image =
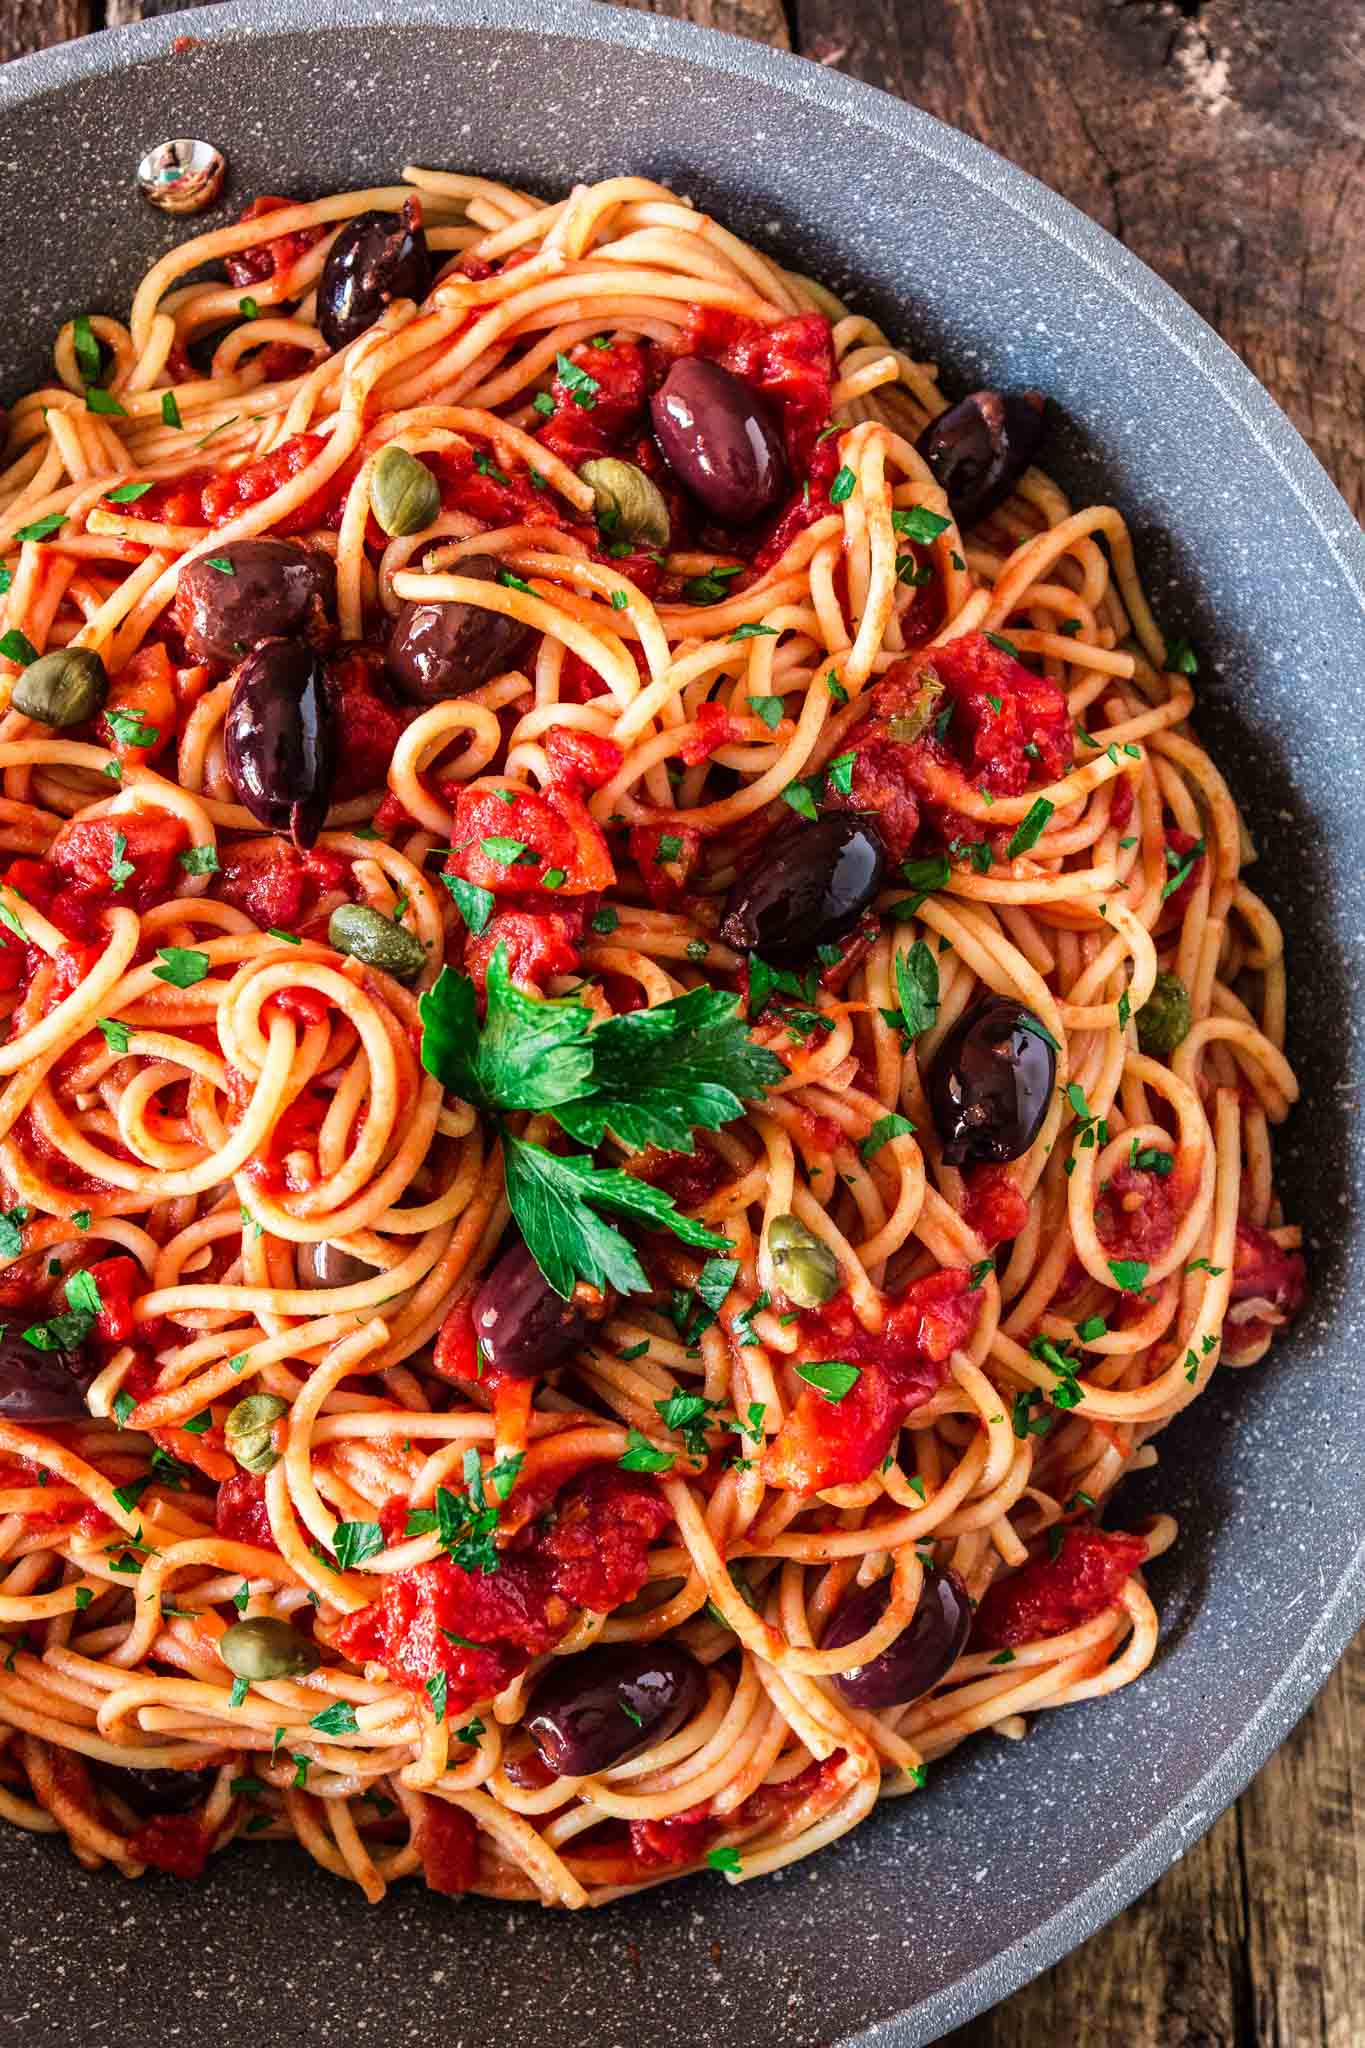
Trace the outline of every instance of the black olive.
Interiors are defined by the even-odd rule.
[[[140,1818],[186,1813],[204,1801],[213,1784],[213,1769],[193,1768],[182,1770],[115,1766],[101,1761],[92,1761],[88,1767],[98,1783],[117,1796]]]
[[[376,1270],[330,1241],[323,1241],[297,1245],[295,1256],[297,1282],[300,1287],[312,1289],[330,1289],[353,1285],[373,1278]]]
[[[769,402],[738,376],[704,357],[679,358],[651,402],[651,416],[657,441],[670,468],[690,493],[715,517],[729,524],[748,525],[773,508],[786,490],[786,468],[779,425]]]
[[[544,1763],[557,1776],[583,1776],[603,1771],[635,1751],[668,1738],[697,1710],[708,1695],[703,1669],[689,1653],[672,1643],[610,1645],[553,1661],[535,1689],[525,1722]]]
[[[423,229],[414,225],[413,203],[409,200],[398,212],[368,211],[354,217],[341,229],[327,254],[317,292],[317,323],[330,349],[342,349],[375,323],[391,302],[399,298],[422,302],[431,287],[432,267]]]
[[[1005,501],[1036,453],[1042,437],[1045,400],[1039,392],[1005,393],[990,389],[974,392],[930,423],[920,435],[915,446],[948,496],[953,517],[961,528],[971,528]]]
[[[528,1378],[551,1370],[582,1343],[589,1325],[585,1314],[553,1291],[524,1243],[518,1241],[500,1257],[479,1286],[472,1308],[474,1330],[484,1361],[512,1377]]]
[[[259,537],[229,543],[189,563],[180,573],[173,610],[189,653],[197,660],[231,661],[267,639],[283,636],[313,637],[335,608],[336,574],[332,558],[288,541]]]
[[[315,843],[330,803],[335,771],[335,721],[327,700],[325,666],[318,652],[298,639],[267,640],[243,661],[237,672],[226,718],[224,735],[227,772],[238,798],[255,819],[272,831],[289,831],[296,846],[306,849]]]
[[[962,1655],[971,1629],[972,1611],[965,1585],[954,1571],[927,1572],[918,1604],[908,1625],[882,1652],[867,1663],[835,1676],[834,1684],[852,1705],[870,1710],[909,1704],[933,1689]],[[823,1634],[821,1648],[827,1650],[858,1640],[883,1616],[890,1597],[891,1580],[884,1577],[866,1588],[854,1590],[839,1606]]]
[[[1056,1063],[1052,1040],[1035,1014],[1011,998],[995,995],[973,1005],[951,1029],[934,1056],[927,1080],[928,1099],[946,1164],[1005,1163],[1021,1156],[1034,1142],[1045,1118],[1055,1085]]]
[[[754,864],[736,880],[728,896],[719,935],[740,952],[754,951],[772,964],[789,964],[810,958],[818,946],[834,941],[852,929],[877,894],[885,862],[885,849],[876,828],[866,820],[847,813],[830,813],[811,825],[794,824],[764,844]]]
[[[26,1424],[84,1417],[87,1413],[85,1394],[99,1368],[82,1347],[46,1351],[28,1342],[13,1323],[0,1337],[0,1417]]]
[[[385,655],[387,669],[397,691],[412,703],[427,704],[460,697],[516,665],[533,638],[533,628],[493,610],[462,603],[408,602],[397,615]],[[455,562],[450,573],[492,583],[499,581],[501,565],[493,556],[472,555]]]

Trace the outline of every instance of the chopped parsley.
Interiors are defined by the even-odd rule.
[[[627,1449],[618,1462],[625,1470],[652,1473],[670,1471],[675,1463],[675,1453],[659,1450],[639,1431],[632,1426],[627,1433]]]
[[[152,969],[153,976],[181,990],[195,985],[208,976],[210,964],[208,955],[201,950],[172,947],[159,949],[157,957],[163,964]]]
[[[836,1404],[843,1400],[861,1377],[860,1369],[842,1359],[798,1363],[795,1367],[796,1375],[817,1391],[830,1404]]]
[[[1031,849],[1037,842],[1053,814],[1054,806],[1048,799],[1040,798],[1034,802],[1029,811],[1018,826],[1007,847],[1007,858],[1012,860]]]
[[[145,749],[155,746],[160,737],[159,728],[146,725],[144,713],[140,709],[128,710],[116,709],[105,713],[106,721],[115,740],[119,744]]]
[[[899,1005],[896,1009],[882,1009],[880,1013],[887,1024],[901,1033],[906,1042],[912,1041],[935,1024],[939,1004],[940,986],[937,963],[925,942],[917,939],[907,953],[897,952],[895,959],[895,974]]]
[[[897,508],[891,514],[893,530],[897,533],[921,544],[929,544],[946,530],[952,522],[920,506]]]
[[[350,1702],[337,1701],[308,1720],[308,1726],[327,1736],[338,1736],[358,1733],[358,1724],[354,1706]]]
[[[1116,1286],[1122,1291],[1136,1295],[1141,1294],[1146,1284],[1149,1267],[1147,1262],[1128,1259],[1111,1260],[1107,1262]]]
[[[385,1548],[383,1533],[378,1522],[354,1521],[338,1522],[332,1546],[338,1565],[345,1569],[355,1567]]]
[[[890,1113],[877,1119],[872,1125],[866,1138],[862,1140],[859,1148],[862,1159],[868,1160],[888,1142],[895,1137],[912,1134],[916,1127],[909,1119],[897,1113]]]
[[[571,397],[575,405],[584,410],[594,409],[601,384],[561,352],[556,355],[556,372],[560,382]]]

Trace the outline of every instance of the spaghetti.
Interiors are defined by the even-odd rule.
[[[1027,1713],[1109,1693],[1141,1675],[1158,1637],[1140,1567],[1174,1540],[1171,1519],[1113,1533],[1096,1516],[1219,1367],[1254,1364],[1304,1296],[1302,1261],[1273,1191],[1269,1132],[1293,1103],[1280,930],[1240,875],[1252,850],[1231,794],[1190,727],[1195,659],[1155,624],[1118,511],[1076,508],[1024,454],[1040,408],[986,392],[949,411],[932,367],[660,186],[620,177],[547,203],[484,179],[411,169],[400,186],[299,204],[269,199],[158,261],[123,322],[96,314],[61,328],[52,383],[14,405],[0,495],[4,585],[0,924],[0,1249],[0,1813],[24,1829],[63,1833],[84,1865],[194,1873],[239,1833],[291,1839],[374,1901],[398,1878],[578,1908],[706,1864],[738,1881],[829,1844],[975,1730],[1022,1737]]]

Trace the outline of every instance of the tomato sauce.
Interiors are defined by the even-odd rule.
[[[242,911],[264,930],[272,928],[299,933],[313,915],[320,897],[347,884],[351,864],[338,855],[316,848],[303,855],[287,840],[272,838],[246,841],[220,850],[220,869],[214,879],[212,892],[218,899]]]
[[[786,453],[793,476],[803,476],[811,460],[817,435],[829,419],[835,369],[830,321],[822,313],[805,313],[768,326],[710,306],[692,306],[675,348],[678,356],[700,356],[714,360],[760,392],[773,404],[782,422]]]
[[[982,1239],[988,1250],[1019,1236],[1029,1220],[1029,1204],[1003,1166],[989,1165],[965,1170],[963,1219]]]
[[[1095,1229],[1106,1251],[1117,1258],[1137,1259],[1151,1263],[1163,1257],[1169,1250],[1191,1193],[1184,1177],[1174,1172],[1163,1176],[1155,1171],[1126,1165],[1114,1172],[1095,1203]]]
[[[481,998],[485,992],[488,966],[499,944],[505,948],[510,979],[520,987],[544,991],[553,976],[578,973],[582,966],[581,946],[587,929],[592,899],[578,899],[552,911],[532,906],[543,899],[529,899],[524,907],[511,904],[495,913],[481,935],[468,934],[465,941],[464,966]]]
[[[540,443],[576,470],[585,460],[610,453],[627,433],[643,424],[647,393],[645,358],[641,344],[629,339],[615,339],[605,349],[584,341],[571,348],[567,357],[574,374],[567,382],[561,370],[553,380],[550,394],[555,410],[537,435]]]
[[[637,1871],[654,1871],[666,1868],[678,1868],[699,1862],[712,1841],[720,1831],[721,1823],[711,1817],[709,1799],[668,1818],[628,1822],[629,1852]]]
[[[944,1380],[951,1351],[965,1342],[976,1324],[981,1299],[964,1268],[943,1268],[886,1299],[883,1330],[871,1334],[857,1321],[847,1295],[841,1293],[821,1309],[800,1314],[798,1359],[814,1362],[839,1361],[858,1366],[858,1378],[842,1398],[835,1400],[808,1386],[763,1454],[760,1471],[767,1484],[803,1495],[863,1480],[881,1464],[906,1416],[935,1393]]]
[[[629,853],[637,868],[651,904],[660,909],[677,909],[683,905],[700,857],[702,838],[701,832],[680,822],[666,826],[642,826],[631,828],[628,839]]]
[[[302,256],[322,238],[327,230],[321,227],[299,229],[247,247],[225,258],[224,266],[229,282],[242,289],[287,275]],[[253,220],[298,203],[275,195],[262,194],[253,199],[238,218],[242,222]]]
[[[1263,1340],[1300,1311],[1307,1297],[1307,1268],[1302,1252],[1283,1249],[1267,1230],[1239,1217],[1229,1304],[1252,1303],[1263,1305],[1266,1313],[1229,1315],[1225,1339],[1232,1349],[1239,1349]]]
[[[128,1855],[135,1860],[184,1879],[195,1879],[204,1874],[210,1843],[198,1814],[159,1814],[143,1822],[127,1839]]]
[[[1071,725],[1063,692],[977,633],[895,664],[872,691],[871,718],[859,728],[849,792],[826,789],[825,807],[876,813],[891,855],[898,860],[911,851],[939,852],[961,838],[977,842],[985,837],[980,827],[956,811],[953,804],[970,793],[1012,797],[1064,774],[1072,762]],[[907,740],[896,736],[908,720],[923,726],[918,737]]]
[[[436,1673],[446,1673],[448,1710],[453,1714],[490,1697],[563,1637],[580,1605],[608,1612],[634,1597],[647,1577],[649,1545],[670,1522],[670,1510],[649,1479],[600,1464],[567,1483],[552,1518],[521,1530],[493,1573],[466,1570],[447,1556],[385,1578],[380,1599],[342,1622],[335,1637],[344,1654],[358,1662],[380,1661],[395,1681],[419,1692]]]
[[[504,792],[511,801],[488,789],[462,789],[458,802],[446,870],[501,896],[538,894],[546,898],[607,890],[615,882],[615,869],[603,834],[578,795],[565,783],[551,783],[544,791],[522,790]],[[546,874],[553,878],[547,890]]]
[[[270,453],[238,468],[212,475],[202,488],[197,522],[219,527],[237,516],[240,512],[272,495],[312,464],[328,445],[327,437],[308,433],[292,437]],[[346,496],[359,467],[359,458],[351,457],[323,486],[275,523],[272,532],[281,537],[340,526]]]
[[[972,1650],[1009,1648],[1074,1630],[1115,1604],[1126,1581],[1147,1556],[1147,1541],[1138,1534],[1107,1531],[1084,1519],[1067,1525],[1055,1559],[1045,1550],[1015,1572],[991,1584],[975,1616],[970,1644]]]
[[[384,681],[384,658],[379,650],[354,647],[333,656],[327,663],[328,692],[335,715],[337,758],[334,798],[339,801],[384,787],[398,742],[417,711],[413,708],[401,708],[394,704]]]
[[[226,1540],[250,1545],[279,1553],[271,1528],[266,1500],[264,1477],[239,1469],[223,1482],[218,1489],[215,1512],[215,1530]]]
[[[444,1799],[422,1794],[422,1817],[416,1835],[416,1844],[421,1858],[427,1888],[448,1895],[460,1894],[473,1889],[478,1873],[478,1829],[471,1817],[461,1808]]]

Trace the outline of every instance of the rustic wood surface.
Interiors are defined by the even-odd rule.
[[[1350,0],[785,0],[630,0],[795,50],[907,97],[1031,170],[1115,233],[1214,324],[1285,407],[1359,513],[1365,498],[1365,122],[1365,12]],[[1073,1955],[999,2008],[951,2036],[951,2048],[1361,2048],[1365,2034],[1365,1636],[1357,1641],[1302,1724],[1233,1809],[1149,1893]],[[0,59],[147,14],[173,12],[176,0],[0,0]]]

